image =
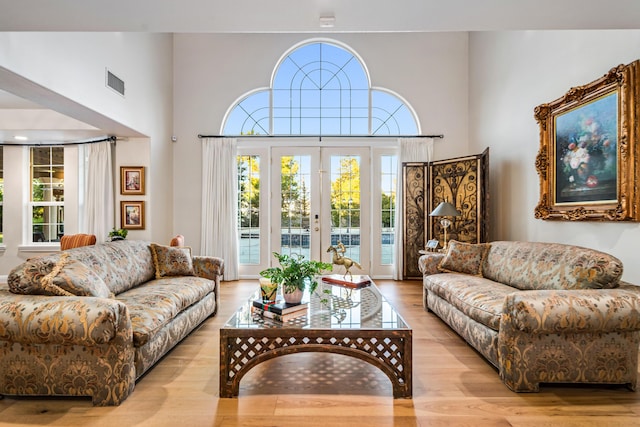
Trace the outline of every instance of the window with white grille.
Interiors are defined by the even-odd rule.
[[[30,147],[30,164],[31,192],[29,206],[30,213],[29,218],[29,224],[31,243],[43,243],[58,242],[64,233],[64,146],[57,147],[53,146],[47,147]]]

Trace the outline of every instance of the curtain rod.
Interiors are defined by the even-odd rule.
[[[444,139],[444,134],[424,135],[291,135],[287,134],[283,135],[209,135],[197,134],[198,138],[232,138],[253,137],[260,138],[258,137],[281,138],[317,138],[321,141],[323,137],[328,138],[437,138]]]
[[[114,136],[110,136],[108,137],[104,137],[99,139],[67,142],[60,143],[50,142],[46,142],[38,141],[40,142],[22,143],[0,142],[0,146],[31,146],[35,147],[40,146],[62,146],[79,145],[97,143],[106,141],[110,141],[115,144],[117,138]]]

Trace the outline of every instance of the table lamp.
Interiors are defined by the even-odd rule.
[[[440,222],[444,230],[444,237],[443,250],[447,250],[447,228],[453,223],[446,217],[454,217],[462,215],[456,208],[457,207],[446,201],[442,201],[428,216],[441,217]]]

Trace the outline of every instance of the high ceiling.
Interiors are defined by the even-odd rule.
[[[0,0],[0,31],[77,31],[207,33],[306,33],[477,31],[591,29],[640,29],[640,0],[392,0],[109,0],[59,0],[53,1],[31,0]],[[25,100],[0,91],[0,141],[12,142],[16,133],[26,134],[32,139],[47,141],[78,140],[104,135],[103,131],[40,107],[38,103]],[[43,129],[28,128],[33,115],[40,117],[37,123],[50,123]],[[16,130],[15,122],[25,124]],[[56,119],[60,119],[60,125],[53,125]]]
[[[137,0],[84,1],[70,0],[44,1],[40,0],[0,0],[0,31],[114,31],[157,32],[312,32],[325,31],[351,32],[528,30],[559,29],[621,29],[640,28],[640,3],[636,0],[383,0]],[[335,16],[335,27],[324,30],[320,28],[320,16]]]

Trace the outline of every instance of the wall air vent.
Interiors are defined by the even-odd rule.
[[[125,95],[125,84],[123,80],[118,77],[108,70],[106,70],[106,85],[117,92],[123,96]]]

